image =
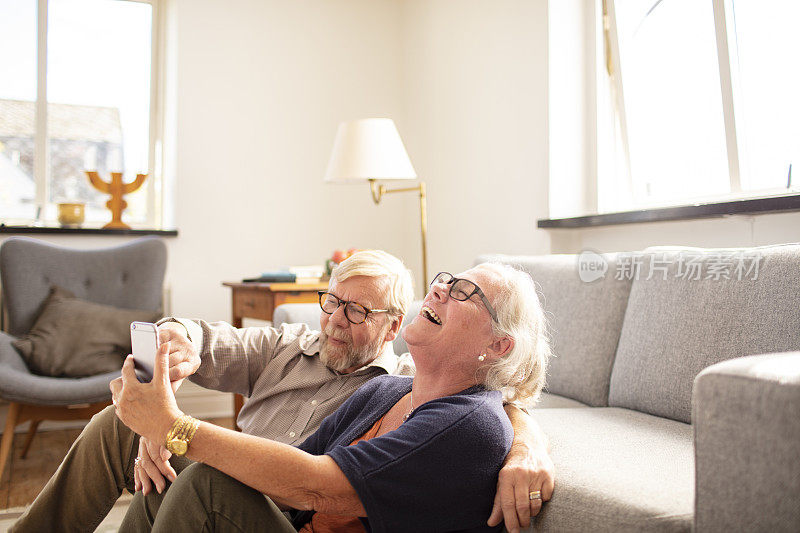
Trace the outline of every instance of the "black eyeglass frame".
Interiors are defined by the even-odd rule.
[[[319,303],[321,310],[328,315],[332,315],[339,307],[344,306],[344,315],[350,323],[356,325],[364,323],[369,315],[373,313],[389,312],[389,309],[370,309],[354,301],[346,301],[327,291],[318,291]],[[361,308],[365,311],[363,320],[359,322],[352,320],[348,313],[348,304],[353,304]],[[325,295],[332,297],[338,302],[335,310],[331,312],[326,311],[323,306],[323,298]]]
[[[498,320],[497,314],[490,302],[478,285],[470,280],[462,278],[457,278],[450,273],[445,271],[443,271],[436,274],[431,281],[429,286],[432,287],[441,274],[446,274],[451,278],[444,283],[450,286],[448,296],[458,301],[465,301],[477,294],[480,298],[487,309],[491,317],[496,324]],[[466,298],[459,298],[453,295],[453,289],[457,281],[462,281],[467,283],[473,287],[472,293],[471,291]]]

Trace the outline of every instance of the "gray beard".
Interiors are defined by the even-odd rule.
[[[331,346],[328,340],[329,334],[322,332],[320,336],[320,347],[319,356],[321,361],[332,370],[340,372],[350,368],[359,368],[369,363],[377,357],[382,343],[381,339],[385,336],[386,332],[385,330],[374,341],[364,346],[357,349],[353,349],[351,343],[340,348]],[[341,339],[350,342],[350,339]]]

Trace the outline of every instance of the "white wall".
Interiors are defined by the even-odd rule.
[[[674,245],[721,248],[759,246],[792,242],[800,242],[800,213],[782,213],[750,216],[739,215],[721,218],[636,224],[631,224],[574,230],[551,230],[552,253],[577,253],[588,249],[601,252],[640,250],[648,246],[661,245]]]
[[[549,235],[535,228],[535,220],[547,215],[547,0],[247,2],[239,0],[219,14],[218,1],[178,1],[178,38],[177,157],[179,238],[172,244],[170,277],[176,314],[228,319],[228,296],[218,282],[258,273],[268,265],[317,263],[335,247],[379,247],[401,256],[421,280],[418,202],[414,194],[389,195],[375,207],[365,186],[324,186],[321,181],[338,121],[359,117],[388,116],[395,118],[415,168],[428,187],[429,245],[429,275],[441,269],[460,270],[469,266],[476,255],[487,252],[546,253],[549,249]]]
[[[430,270],[456,272],[470,266],[477,254],[489,252],[546,253],[550,247],[547,233],[536,229],[536,219],[547,215],[547,2],[543,0],[408,0],[403,3],[403,93],[408,129],[404,137],[419,176],[426,181],[429,193]]]
[[[373,207],[367,186],[327,186],[321,183],[339,121],[368,116],[393,116],[404,133],[399,65],[398,2],[362,0],[323,2],[177,0],[178,35],[177,110],[177,222],[182,235],[172,243],[170,252],[174,307],[176,314],[229,319],[229,294],[218,285],[223,280],[236,280],[279,265],[321,263],[335,247],[382,247],[402,257],[416,258],[419,252],[405,244],[406,218],[402,201]]]
[[[548,4],[548,90],[549,130],[548,134],[549,154],[549,217],[554,218],[577,216],[593,211],[597,204],[597,190],[596,181],[585,177],[597,175],[596,124],[593,111],[597,106],[596,68],[595,4],[584,0],[551,0]]]
[[[219,284],[224,280],[238,280],[281,265],[322,263],[335,248],[380,247],[407,259],[410,266],[420,263],[414,198],[388,198],[379,207],[372,204],[368,187],[323,185],[322,179],[339,121],[368,116],[393,116],[403,136],[407,136],[402,103],[399,2],[393,1],[353,0],[287,2],[279,0],[174,0],[170,7],[170,25],[176,30],[173,80],[175,150],[171,157],[175,170],[177,238],[166,238],[170,256],[166,282],[172,287],[174,313],[202,317],[211,320],[230,319],[230,293]],[[46,236],[46,240],[72,246],[97,247],[125,241],[126,237]]]

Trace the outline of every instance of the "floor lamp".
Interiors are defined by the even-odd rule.
[[[370,184],[372,199],[378,205],[385,194],[401,192],[419,192],[422,253],[422,270],[423,278],[427,283],[427,220],[425,183],[421,181],[416,186],[390,189],[378,184],[376,180],[411,180],[417,177],[393,120],[386,118],[373,118],[344,122],[339,125],[333,149],[324,180],[328,182],[343,182],[366,181]]]

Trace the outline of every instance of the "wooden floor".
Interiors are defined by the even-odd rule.
[[[17,434],[14,440],[14,448],[0,483],[0,509],[5,509],[24,506],[32,502],[58,467],[73,441],[80,433],[81,429],[69,429],[65,430],[38,432],[25,459],[19,459],[25,435],[24,433]],[[228,428],[233,428],[233,417],[227,417],[207,420],[213,423]]]

